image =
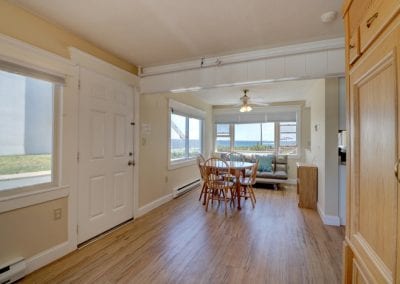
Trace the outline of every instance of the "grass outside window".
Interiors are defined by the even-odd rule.
[[[18,155],[0,156],[0,175],[8,175],[24,173],[29,173],[43,171],[51,171],[51,154],[44,154],[42,155]]]

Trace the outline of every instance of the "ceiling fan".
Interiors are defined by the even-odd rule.
[[[263,106],[267,106],[270,104],[262,103],[257,103],[253,102],[247,94],[249,91],[248,89],[244,89],[243,91],[244,95],[240,98],[241,102],[241,104],[236,105],[239,106],[240,106],[240,112],[249,112],[253,109],[252,106],[252,105]]]

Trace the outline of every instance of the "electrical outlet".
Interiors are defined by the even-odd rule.
[[[54,220],[58,220],[62,218],[62,209],[60,208],[55,209],[53,210],[54,216]]]

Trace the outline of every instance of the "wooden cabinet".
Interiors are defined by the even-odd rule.
[[[299,196],[299,201],[298,206],[302,208],[317,209],[318,175],[318,168],[314,165],[301,163],[297,163],[297,192]]]
[[[400,244],[398,232],[400,228],[398,182],[394,168],[398,167],[400,145],[399,141],[400,133],[399,93],[400,59],[400,31],[399,0],[353,0],[345,2],[344,17],[346,25],[346,54],[347,68],[346,73],[347,87],[349,146],[347,160],[348,167],[346,224],[344,283],[400,283]],[[356,32],[359,31],[360,54],[355,61],[351,46]],[[363,9],[352,9],[353,4]]]

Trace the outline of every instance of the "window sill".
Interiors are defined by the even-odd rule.
[[[196,164],[196,158],[192,158],[194,159],[190,159],[179,161],[170,162],[168,166],[168,170],[173,170],[185,167],[191,166]]]
[[[13,210],[45,202],[69,196],[69,186],[61,186],[59,187],[55,187],[32,191],[21,193],[16,194],[8,196],[0,197],[0,213],[2,213]]]

